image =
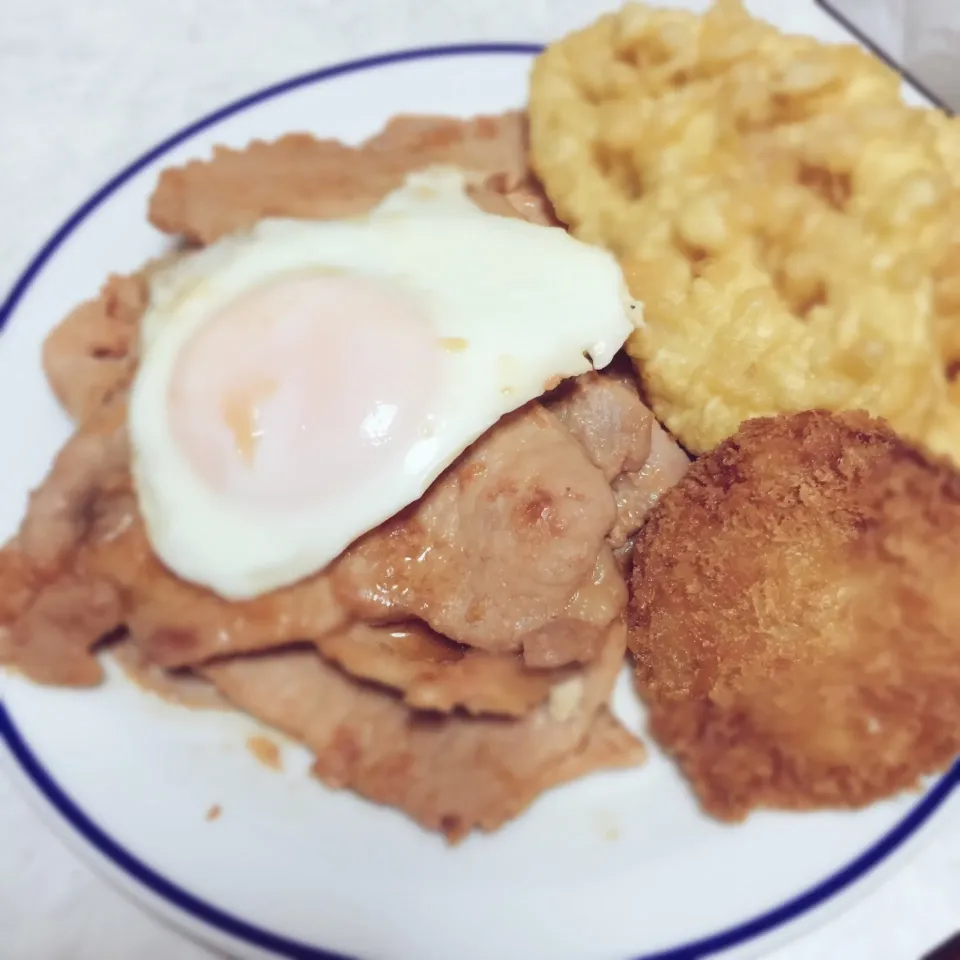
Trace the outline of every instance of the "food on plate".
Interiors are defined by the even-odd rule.
[[[42,361],[53,391],[76,425],[0,557],[0,659],[36,682],[81,687],[100,683],[105,646],[138,684],[178,703],[243,711],[306,745],[318,779],[398,810],[452,841],[503,825],[550,787],[596,770],[641,764],[645,748],[610,712],[613,685],[628,648],[655,739],[675,758],[708,812],[735,821],[756,808],[856,807],[912,786],[960,753],[960,606],[950,588],[960,551],[960,473],[919,445],[960,458],[960,312],[954,265],[960,264],[960,126],[940,114],[902,106],[896,76],[862,51],[779,34],[731,0],[720,0],[705,16],[632,4],[552,46],[536,63],[531,88],[531,157],[522,113],[472,119],[401,116],[359,147],[299,134],[229,149],[162,174],[149,206],[151,223],[181,241],[172,253],[106,285],[48,335]],[[261,756],[278,757],[272,741],[253,739]]]
[[[520,117],[468,121],[401,117],[360,149],[299,137],[231,152],[164,174],[150,207],[154,221],[200,245],[109,283],[48,336],[44,370],[77,428],[32,496],[18,535],[0,552],[0,658],[37,682],[91,687],[104,677],[97,654],[108,643],[137,682],[171,699],[208,706],[226,701],[301,740],[315,753],[318,777],[398,808],[452,839],[501,825],[549,787],[597,769],[641,763],[644,748],[606,709],[624,649],[625,565],[633,538],[656,499],[685,471],[689,459],[654,421],[630,372],[610,362],[640,318],[612,257],[555,229],[551,209],[526,169]]]
[[[269,738],[261,735],[256,735],[247,739],[246,746],[250,753],[265,767],[272,770],[281,770],[283,765],[280,749],[277,743]]]
[[[572,666],[566,671],[531,668],[514,654],[496,654],[454,643],[417,620],[392,624],[352,623],[344,629],[323,634],[314,643],[326,661],[339,665],[347,673],[358,678],[375,682],[402,693],[404,702],[412,708],[448,713],[461,709],[471,714],[521,716],[545,700],[566,675],[576,677],[576,667]]]
[[[150,262],[139,272],[131,275],[110,277],[97,297],[81,304],[54,328],[46,338],[43,349],[44,372],[56,397],[67,413],[78,423],[95,413],[117,393],[126,391],[136,366],[137,327],[148,302],[150,276],[164,260]]]
[[[216,689],[210,681],[191,670],[167,669],[152,660],[142,646],[130,642],[129,636],[109,644],[110,654],[115,662],[120,665],[125,675],[141,688],[171,703],[196,709],[230,709],[230,704]]]
[[[627,564],[634,534],[664,490],[674,485],[689,467],[689,459],[653,416],[638,395],[634,374],[624,368],[624,364],[615,362],[604,374],[587,374],[561,386],[548,402],[548,407],[581,445],[595,465],[603,471],[613,490],[617,507],[617,521],[606,536],[622,566]]]
[[[491,831],[521,812],[541,791],[601,767],[633,766],[643,759],[643,746],[608,713],[606,704],[624,655],[624,628],[620,622],[609,627],[600,657],[578,676],[564,681],[549,700],[512,722],[501,718],[411,713],[398,698],[384,694],[376,687],[354,681],[309,648],[235,658],[203,668],[222,693],[238,707],[305,743],[315,756],[314,773],[331,787],[352,789],[373,800],[399,808],[428,829],[441,831],[451,840],[459,840],[476,827]]]
[[[368,212],[411,171],[434,165],[453,165],[473,176],[467,191],[480,209],[554,226],[552,208],[526,167],[525,118],[516,111],[464,121],[443,117],[397,117],[359,149],[304,135],[291,135],[271,143],[258,141],[242,150],[216,147],[213,158],[164,171],[150,200],[150,219],[160,230],[196,244],[208,244],[225,234],[241,232],[267,217],[327,219]],[[155,270],[174,261],[177,254],[150,262],[138,273],[110,277],[98,296],[78,306],[48,337],[44,346],[44,370],[57,397],[74,420],[79,421],[113,390],[128,384],[137,356],[139,320],[147,304],[149,280]]]
[[[331,569],[337,595],[354,613],[368,620],[394,620],[417,616],[451,639],[495,652],[523,651],[544,632],[575,618],[590,624],[594,610],[602,617],[598,625],[604,628],[625,598],[615,589],[614,604],[596,603],[580,619],[573,608],[578,591],[593,589],[605,536],[616,521],[616,506],[611,487],[579,446],[548,411],[536,404],[504,419],[439,480],[413,510],[401,513],[355,544],[338,559]],[[592,647],[594,630],[586,630]]]
[[[628,642],[635,660],[638,687],[648,707],[652,735],[675,757],[709,813],[735,821],[756,807],[860,806],[917,784],[920,777],[945,768],[960,750],[960,596],[954,587],[960,563],[960,474],[945,461],[929,458],[865,413],[806,412],[745,422],[734,436],[697,461],[654,510],[637,538]]]
[[[960,414],[947,386],[960,360],[957,211],[960,206],[960,121],[900,103],[898,75],[858,47],[825,45],[809,37],[784,35],[746,12],[739,0],[718,0],[705,15],[632,3],[550,46],[534,65],[529,100],[532,163],[561,219],[579,238],[607,247],[619,257],[633,294],[644,301],[646,320],[627,344],[655,413],[692,453],[708,451],[750,417],[815,408],[864,408],[889,420],[899,432],[960,461]]]
[[[139,364],[130,395],[129,423],[133,470],[149,539],[160,558],[183,578],[209,587],[228,599],[246,599],[288,584],[329,564],[353,541],[417,499],[450,463],[503,415],[542,395],[547,385],[609,364],[634,326],[620,270],[607,252],[578,242],[565,232],[482,212],[465,195],[463,173],[444,167],[413,173],[365,217],[332,221],[271,219],[182,258],[152,278],[150,302],[142,318]],[[506,438],[503,446],[523,452],[527,441],[521,436]],[[583,546],[594,554],[605,530]]]
[[[256,141],[241,150],[218,146],[209,161],[198,160],[163,172],[149,203],[150,222],[166,233],[205,245],[224,235],[246,230],[268,216],[327,220],[368,214],[390,192],[400,187],[409,173],[433,166],[451,166],[472,175],[481,206],[517,196],[517,204],[528,210],[536,208],[526,158],[526,119],[519,111],[513,111],[497,116],[482,116],[469,121],[433,116],[398,116],[389,121],[384,130],[356,148],[334,140],[320,140],[305,134],[288,135],[273,142]],[[495,178],[500,188],[490,191],[482,187],[486,178]],[[527,219],[542,220],[542,211]]]

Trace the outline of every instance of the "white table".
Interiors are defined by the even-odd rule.
[[[590,19],[610,2],[595,0],[189,0],[0,0],[0,289],[6,290],[32,253],[83,197],[131,158],[177,128],[229,100],[278,79],[345,58],[410,45],[484,39],[543,40]],[[70,854],[0,775],[0,955],[5,960],[203,960],[213,956],[129,904]],[[831,924],[777,952],[771,960],[914,960],[960,926],[960,832],[941,833],[919,857],[878,890]]]

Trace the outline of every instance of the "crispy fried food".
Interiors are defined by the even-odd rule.
[[[619,257],[634,295],[644,300],[646,325],[627,344],[657,415],[692,453],[707,451],[749,417],[814,408],[863,408],[887,418],[900,432],[960,460],[960,414],[948,397],[945,369],[960,357],[960,233],[955,226],[960,210],[960,121],[901,104],[898,77],[867,53],[853,46],[827,46],[807,37],[785,36],[747,14],[738,0],[719,0],[705,16],[632,4],[551,46],[534,65],[530,98],[531,158],[561,219],[582,239],[607,246]]]
[[[333,218],[360,215],[370,210],[412,170],[435,164],[452,165],[477,173],[478,184],[487,178],[496,178],[493,192],[504,194],[521,185],[526,174],[526,120],[519,111],[467,121],[443,117],[404,116],[392,119],[384,130],[357,148],[332,140],[319,140],[307,134],[291,134],[271,143],[256,141],[241,151],[217,146],[210,161],[193,161],[181,168],[171,168],[163,172],[150,202],[150,222],[165,232],[180,235],[195,243],[207,244],[225,234],[243,229],[266,217]]]
[[[447,713],[459,708],[471,714],[493,714],[507,716],[521,716],[548,698],[552,688],[574,674],[574,667],[554,670],[531,669],[515,654],[492,654],[456,644],[416,621],[391,625],[356,623],[318,638],[315,642],[323,657],[358,679],[372,681],[399,691],[408,707]]]
[[[302,741],[316,756],[314,773],[331,787],[352,789],[371,800],[399,808],[427,828],[442,831],[451,842],[461,839],[474,829],[493,830],[521,812],[542,791],[600,768],[633,766],[643,761],[643,746],[608,713],[605,706],[622,661],[625,637],[619,620],[608,629],[602,656],[571,680],[559,696],[517,720],[410,712],[393,693],[351,679],[308,648],[230,660],[205,667],[205,673],[233,704]]]
[[[709,813],[734,821],[757,807],[859,806],[917,784],[918,778],[944,768],[960,750],[960,591],[955,590],[960,561],[960,474],[944,462],[929,459],[899,439],[887,425],[862,413],[807,412],[745,422],[736,435],[693,464],[685,478],[660,501],[641,531],[636,545],[629,637],[640,692],[649,706],[652,734],[676,758]]]

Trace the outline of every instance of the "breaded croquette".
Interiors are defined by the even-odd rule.
[[[649,708],[652,734],[678,762],[708,812],[737,821],[754,808],[857,807],[917,784],[919,778],[945,768],[960,749],[960,476],[947,462],[931,459],[901,440],[885,423],[860,413],[807,412],[745,422],[737,433],[697,462],[654,510],[636,542],[629,644],[635,659],[638,687]]]

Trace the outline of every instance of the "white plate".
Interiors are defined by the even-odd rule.
[[[452,850],[396,813],[326,789],[306,776],[303,752],[288,744],[283,773],[269,772],[243,746],[257,726],[241,716],[183,711],[139,690],[112,669],[107,686],[86,693],[39,688],[10,675],[0,675],[0,728],[10,768],[76,848],[137,897],[185,928],[241,957],[330,957],[333,953],[395,960],[560,960],[703,957],[727,950],[755,953],[878,874],[955,803],[960,765],[921,796],[904,796],[857,813],[760,814],[738,827],[723,826],[701,815],[683,781],[659,755],[638,771],[598,775],[547,794],[517,821],[493,836],[476,836]],[[405,52],[327,69],[254,95],[180,132],[127,168],[83,205],[39,253],[0,312],[0,396],[4,439],[0,477],[0,540],[16,528],[28,490],[41,476],[69,428],[40,374],[39,351],[44,334],[76,302],[94,293],[109,270],[130,270],[163,248],[163,240],[144,221],[145,204],[160,168],[207,154],[214,143],[242,144],[299,129],[354,141],[374,131],[393,113],[411,111],[466,115],[523,105],[532,46],[485,45]],[[812,5],[771,2],[754,5],[787,27],[842,40],[837,27]],[[618,692],[617,706],[639,726],[642,721],[626,682]],[[204,818],[213,803],[223,807],[218,820]]]

